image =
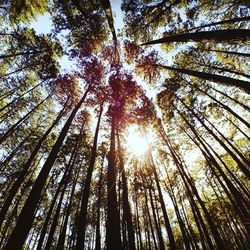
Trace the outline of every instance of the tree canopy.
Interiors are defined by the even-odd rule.
[[[38,249],[93,249],[97,250],[190,249],[249,249],[250,219],[250,106],[250,67],[249,62],[250,26],[250,5],[248,1],[185,0],[159,1],[138,0],[108,1],[65,0],[19,1],[2,0],[0,4],[0,219],[0,248],[5,250]],[[39,32],[36,27],[50,25],[50,31]],[[38,20],[44,16],[47,23]]]

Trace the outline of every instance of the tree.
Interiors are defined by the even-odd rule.
[[[184,0],[137,1],[125,0],[121,3],[107,0],[99,1],[56,0],[35,2],[30,0],[16,1],[3,0],[0,5],[0,171],[0,249],[120,249],[124,250],[165,249],[249,249],[249,148],[249,68],[247,44],[249,40],[249,3],[244,0],[236,1]],[[36,28],[41,19],[50,19],[51,26],[45,34]]]

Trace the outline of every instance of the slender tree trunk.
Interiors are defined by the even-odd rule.
[[[33,108],[24,116],[8,129],[3,135],[0,139],[0,144],[1,144],[7,139],[9,135],[13,133],[17,128],[29,118],[31,114],[35,111],[47,100],[51,97],[52,93],[50,94],[44,99]]]
[[[107,193],[108,197],[107,216],[107,229],[106,233],[107,241],[107,250],[112,250],[116,249],[118,250],[122,250],[122,247],[120,231],[120,218],[118,209],[116,189],[116,147],[115,133],[117,128],[117,120],[116,107],[113,107],[113,110],[111,120],[111,128],[110,149],[108,162],[107,181]]]
[[[170,197],[174,206],[175,211],[177,218],[182,234],[185,247],[185,249],[189,250],[191,249],[190,246],[189,242],[192,243],[192,239],[189,240],[188,237],[188,232],[183,220],[182,220],[180,212],[178,206],[175,196],[173,188],[165,165],[164,166],[165,170],[169,185],[166,184],[166,182],[164,182],[165,186],[168,191]],[[198,247],[197,243],[196,245],[196,249]]]
[[[57,157],[59,151],[76,114],[79,109],[84,101],[87,95],[90,90],[91,86],[89,86],[86,91],[82,98],[73,110],[61,131],[61,132],[48,157],[42,169],[39,174],[31,191],[24,205],[20,214],[16,225],[9,239],[5,249],[16,250],[22,249],[23,245],[32,225],[34,218],[34,213],[41,194],[42,189],[52,167]]]
[[[81,206],[78,219],[77,228],[77,237],[76,250],[80,250],[84,247],[85,235],[85,231],[87,219],[87,210],[90,191],[91,180],[95,162],[96,158],[96,153],[98,136],[101,118],[102,113],[103,109],[101,105],[97,124],[94,139],[89,166],[87,171],[87,175],[84,183],[84,187],[82,196],[81,201]]]
[[[136,249],[135,244],[134,229],[132,219],[131,211],[129,202],[128,197],[128,193],[127,178],[125,172],[124,165],[124,161],[122,153],[121,144],[120,146],[119,132],[117,131],[118,151],[119,164],[119,168],[121,172],[122,178],[122,186],[123,192],[122,196],[124,213],[127,226],[128,234],[128,249],[130,250],[134,250]]]
[[[139,209],[138,204],[139,206],[138,201],[137,191],[134,184],[134,201],[135,205],[134,210],[135,208],[136,221],[136,225],[137,233],[139,240],[138,238],[139,243],[137,248],[141,250],[143,249],[142,240],[141,229],[140,224]],[[135,182],[136,182],[135,178],[134,181]]]
[[[206,24],[186,30],[187,31],[195,30],[199,30],[203,28],[219,25],[225,24],[238,22],[245,21],[249,21],[250,19],[249,15],[244,17],[238,17],[226,20],[215,22],[211,22],[213,23]]]
[[[214,90],[218,93],[219,93],[224,96],[231,100],[232,101],[236,103],[242,107],[246,110],[248,110],[250,113],[250,107],[249,107],[246,105],[233,98],[225,93],[211,86],[209,86],[210,88]]]
[[[217,49],[204,49],[200,48],[198,49],[211,52],[222,53],[232,55],[247,57],[250,57],[250,54],[246,53],[244,53],[233,51],[215,50]]]
[[[190,41],[199,42],[207,42],[207,41],[216,43],[220,43],[224,42],[233,43],[240,44],[238,43],[248,44],[250,40],[250,30],[246,29],[232,29],[230,30],[220,30],[204,31],[192,33],[188,33],[178,34],[172,35],[155,40],[151,41],[141,44],[142,45],[148,45],[164,43],[179,42],[192,42]]]
[[[100,213],[101,199],[102,191],[103,173],[104,163],[105,155],[103,158],[100,174],[98,184],[98,193],[97,210],[96,227],[96,231],[95,246],[95,250],[101,250],[101,241],[100,224],[101,219],[100,217]]]
[[[222,112],[221,111],[221,115],[224,117],[225,117],[226,120],[231,124],[241,133],[243,134],[241,135],[244,135],[250,142],[250,138],[238,125],[230,119]]]
[[[0,59],[4,59],[8,58],[15,57],[22,55],[33,55],[38,54],[42,52],[44,52],[40,50],[38,51],[31,51],[16,53],[5,55],[0,55]]]
[[[153,170],[153,172],[155,179],[158,192],[161,206],[164,218],[165,225],[168,235],[169,240],[169,244],[170,250],[174,250],[176,249],[174,236],[170,225],[169,219],[165,205],[161,189],[159,181],[157,171],[156,173],[156,168],[154,162],[151,150],[150,151],[150,158]]]
[[[231,108],[224,104],[220,101],[211,95],[206,91],[203,90],[195,85],[191,84],[190,82],[186,81],[186,82],[194,88],[198,90],[209,97],[216,102],[223,108],[233,115],[234,116],[243,123],[249,128],[250,128],[250,124],[244,119],[232,110]]]
[[[232,150],[228,148],[224,142],[209,128],[208,127],[200,117],[189,107],[179,98],[177,96],[177,98],[194,116],[202,125],[214,138],[228,153],[234,160],[238,165],[239,167],[245,175],[249,178],[250,178],[250,173],[248,169],[246,167],[238,158],[232,151]]]
[[[52,243],[54,235],[58,221],[60,213],[61,208],[62,206],[62,202],[66,191],[67,185],[69,181],[70,180],[66,180],[66,182],[64,184],[63,190],[62,190],[60,198],[58,203],[57,206],[55,214],[53,216],[52,224],[50,228],[49,235],[48,233],[48,238],[44,249],[46,250],[50,250],[51,248]],[[68,179],[69,177],[71,175],[68,175]]]
[[[30,132],[32,133],[30,133],[20,142],[18,146],[13,149],[10,154],[6,156],[0,164],[0,172],[4,173],[2,172],[4,171],[6,167],[5,165],[6,165],[10,162],[13,157],[18,155],[19,154],[18,151],[20,151],[25,143],[29,141],[28,140],[32,134],[33,135],[36,131],[34,130],[36,130],[38,126],[33,130]],[[0,223],[1,225],[1,221]]]
[[[193,194],[196,196],[199,203],[202,208],[203,211],[207,220],[209,226],[214,237],[216,244],[217,245],[219,249],[224,249],[224,245],[221,239],[218,231],[212,219],[203,202],[200,197],[196,188],[194,184],[190,179],[187,174],[186,174],[181,162],[180,161],[178,158],[178,156],[173,149],[169,141],[166,141],[167,145],[169,148],[175,163],[183,180],[184,184],[185,182],[186,189],[190,194],[190,198],[192,201],[193,197],[191,191],[192,189]],[[197,214],[200,214],[199,209],[196,210]],[[207,234],[205,238],[210,239],[210,238]],[[213,247],[211,242],[209,243],[210,247]],[[203,230],[205,230],[205,228],[203,225]],[[189,189],[189,185],[191,189],[190,191]],[[193,204],[195,204],[194,201]],[[202,223],[202,218],[201,221]]]
[[[2,111],[10,106],[15,102],[25,95],[31,92],[36,88],[39,86],[40,86],[45,82],[43,81],[42,81],[27,91],[23,93],[19,96],[4,106],[5,107],[0,108],[0,112],[2,112]]]
[[[249,75],[245,73],[233,70],[228,68],[215,66],[215,65],[208,64],[198,63],[201,66],[207,67],[215,70],[219,72],[219,73],[223,73],[227,72],[233,74],[241,76],[248,78],[250,78],[250,75]]]
[[[143,186],[144,191],[144,195],[146,206],[146,210],[148,217],[148,219],[151,231],[154,244],[155,249],[158,250],[158,244],[157,246],[155,235],[153,226],[150,213],[148,203],[148,199],[146,189],[144,184]]]
[[[160,250],[164,250],[165,248],[165,247],[162,234],[161,227],[160,229],[159,224],[157,218],[154,204],[153,200],[151,187],[149,187],[148,190],[149,190],[148,193],[149,193],[150,203],[151,207],[154,220],[157,233],[159,244],[159,248]],[[146,190],[146,196],[147,194],[147,188]]]
[[[220,249],[225,249],[225,248],[224,244],[216,227],[216,226],[213,221],[212,218],[209,213],[204,204],[204,203],[200,197],[200,196],[196,188],[194,183],[192,181],[188,176],[183,167],[180,161],[179,159],[178,161],[178,155],[175,154],[175,159],[177,162],[178,163],[177,166],[180,172],[182,177],[183,177],[183,181],[187,182],[189,185],[193,193],[196,197],[204,213],[212,233],[217,246]],[[171,150],[173,150],[171,145],[170,144]]]
[[[21,172],[13,185],[8,193],[8,196],[4,202],[4,203],[0,212],[0,228],[6,214],[10,205],[11,205],[13,199],[20,186],[26,175],[30,167],[38,152],[41,147],[42,144],[54,127],[58,122],[61,118],[63,114],[65,111],[68,101],[67,99],[63,108],[55,120],[50,127],[40,139],[37,144],[35,148],[31,154],[29,158],[22,168]]]
[[[169,66],[160,65],[158,64],[154,64],[151,66],[154,66],[164,68],[168,70],[177,72],[179,73],[186,74],[206,80],[216,83],[221,84],[227,86],[231,86],[240,88],[246,92],[246,93],[250,94],[250,90],[249,86],[250,86],[249,82],[232,78],[215,74],[213,74],[202,72],[186,69],[181,68],[177,68]]]
[[[61,232],[60,232],[56,248],[56,250],[66,249],[64,247],[64,245],[66,234],[67,227],[68,225],[68,221],[70,214],[70,210],[72,206],[72,202],[74,198],[74,195],[76,186],[80,171],[80,169],[82,168],[78,167],[77,172],[72,185],[73,185],[72,189],[71,190],[70,201],[69,199],[68,205],[66,209],[66,213],[65,217],[63,221]],[[74,160],[72,163],[73,166],[74,162]]]
[[[214,163],[213,164],[221,175],[226,184],[233,196],[236,202],[236,204],[234,201],[224,185],[225,184],[221,184],[225,192],[236,209],[243,222],[244,222],[245,218],[246,218],[250,217],[247,211],[249,208],[249,204],[244,198],[241,194],[234,186],[224,173],[219,165],[214,158],[209,152],[209,151],[200,138],[195,131],[192,130],[196,137],[204,148],[205,152],[199,145],[196,141],[195,141],[188,135],[194,142],[199,148],[202,152],[208,164],[213,172],[215,176],[217,175],[210,163]],[[190,124],[188,124],[190,127],[192,129]],[[247,226],[246,228],[248,230],[249,230]],[[247,209],[245,208],[246,205]]]
[[[27,174],[28,171],[40,148],[42,144],[54,127],[58,122],[61,118],[63,114],[65,111],[68,101],[68,99],[65,103],[64,107],[58,115],[56,119],[52,124],[50,127],[40,139],[37,144],[35,148],[31,154],[29,158],[22,168],[22,170],[17,179],[13,185],[8,193],[8,196],[4,202],[4,203],[0,212],[0,228],[6,214],[10,205],[11,205],[12,201],[22,182]]]

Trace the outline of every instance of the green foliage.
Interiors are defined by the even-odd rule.
[[[49,5],[49,1],[47,0],[36,1],[30,0],[15,0],[11,1],[7,0],[4,0],[4,4],[10,5],[8,9],[10,17],[11,22],[20,23],[25,23],[37,18],[40,14],[41,15],[45,14],[48,10]]]
[[[75,249],[85,232],[84,246],[90,249],[99,249],[95,245],[100,241],[100,249],[120,249],[121,242],[125,249],[164,249],[208,249],[247,249],[249,229],[246,224],[249,202],[249,96],[236,83],[248,82],[249,78],[249,55],[246,44],[250,38],[241,36],[240,31],[248,28],[247,20],[237,22],[237,18],[249,17],[249,5],[247,1],[150,1],[123,1],[121,5],[124,16],[119,16],[114,1],[59,1],[3,0],[0,7],[0,119],[0,248],[9,248],[6,244],[25,249],[47,248],[52,249]],[[52,17],[53,25],[50,34],[39,34],[30,27],[30,22],[47,13]],[[236,39],[220,39],[213,34],[225,30],[234,30]],[[62,57],[70,60],[70,65],[62,70],[59,63]],[[84,203],[87,209],[85,226],[80,212]],[[121,238],[120,242],[115,242],[108,231]],[[96,123],[103,107],[99,129]],[[124,25],[122,30],[115,29],[121,21]],[[162,36],[159,47],[153,41]],[[33,213],[27,204],[36,205]],[[24,220],[22,212],[31,211]],[[133,240],[136,247],[127,247]],[[227,85],[225,79],[232,80]],[[137,153],[143,148],[147,148],[141,153]],[[26,226],[30,218],[32,224]],[[199,37],[190,37],[198,33]]]

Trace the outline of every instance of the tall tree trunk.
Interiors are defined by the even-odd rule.
[[[70,177],[70,175],[67,175],[68,179],[65,181],[58,204],[57,205],[56,211],[54,215],[53,216],[52,224],[49,232],[48,237],[44,250],[50,250],[52,247],[52,243],[54,235],[59,218],[60,214],[61,206],[62,208],[62,203],[66,190]]]
[[[156,209],[153,201],[152,190],[153,187],[145,187],[146,194],[147,196],[147,188],[148,190],[150,201],[150,203],[151,207],[156,229],[158,238],[159,248],[160,250],[164,250],[165,249],[165,245],[164,243],[161,229],[159,225],[159,221],[157,220]]]
[[[232,194],[235,200],[235,202],[231,197],[231,196],[224,185],[221,182],[223,189],[228,196],[228,197],[236,209],[243,222],[245,221],[245,219],[249,217],[249,213],[247,211],[249,208],[249,204],[242,195],[235,187],[227,177],[223,171],[220,166],[211,154],[200,137],[192,127],[191,124],[189,124],[185,118],[185,117],[182,118],[186,120],[185,121],[189,126],[195,135],[198,140],[201,144],[205,150],[205,152],[200,146],[200,145],[187,134],[192,141],[196,144],[203,154],[215,176],[217,176],[216,172],[214,171],[212,165],[211,167],[211,163],[213,164],[221,175],[226,184],[228,188]],[[247,231],[248,230],[250,228],[246,227]]]
[[[138,241],[137,244],[138,246],[136,247],[140,250],[144,249],[143,248],[142,239],[141,229],[140,222],[141,221],[139,215],[139,210],[137,196],[135,189],[134,192],[135,192],[134,195],[135,207],[136,223],[136,228]],[[148,230],[146,234],[149,236],[149,233]]]
[[[248,53],[244,53],[233,51],[218,50],[214,49],[206,49],[198,48],[201,50],[214,52],[218,53],[222,53],[232,55],[247,57],[250,57],[250,54]]]
[[[91,156],[86,178],[84,184],[83,192],[81,200],[81,206],[78,219],[77,228],[77,237],[76,250],[81,250],[84,246],[85,235],[85,231],[87,219],[87,210],[90,191],[91,180],[95,162],[96,158],[96,153],[98,136],[100,124],[103,108],[101,105],[98,120],[95,133],[94,140],[92,148]]]
[[[151,150],[150,151],[150,158],[153,170],[153,172],[155,179],[158,192],[161,206],[163,214],[165,225],[167,232],[169,240],[169,244],[170,250],[174,250],[176,249],[174,236],[170,225],[169,219],[165,205],[161,189],[157,172],[156,171],[156,166],[155,166]]]
[[[175,211],[177,218],[182,234],[185,247],[185,249],[190,250],[190,243],[192,243],[192,239],[188,239],[188,234],[189,234],[183,220],[182,220],[180,212],[178,207],[177,200],[176,200],[173,187],[170,181],[170,180],[165,164],[164,166],[165,170],[169,185],[166,184],[166,182],[164,182],[165,186],[168,191],[170,197],[174,206]],[[199,249],[198,245],[196,244],[195,243],[195,247],[198,249]]]
[[[224,249],[224,244],[221,239],[217,229],[212,219],[203,202],[200,197],[196,188],[194,184],[190,179],[186,173],[182,164],[178,156],[173,149],[173,148],[169,140],[165,136],[165,141],[170,151],[174,161],[180,174],[185,185],[187,191],[188,191],[191,201],[193,198],[193,196],[191,192],[191,190],[196,197],[200,205],[201,206],[206,218],[216,243],[219,249]],[[209,243],[210,247],[214,247],[213,246],[207,233],[206,237]],[[198,216],[200,212],[198,208],[197,207],[197,214]],[[204,226],[203,227],[204,232],[206,232],[206,230]],[[192,204],[196,206],[194,200]],[[203,222],[202,218],[200,222]]]
[[[68,101],[68,99],[65,103],[63,108],[55,120],[49,128],[40,139],[37,144],[26,163],[22,167],[22,169],[17,179],[13,185],[8,193],[8,196],[4,202],[4,203],[0,212],[0,228],[6,214],[10,205],[11,205],[13,199],[20,186],[26,175],[30,167],[38,152],[41,147],[42,144],[54,127],[58,122],[61,118],[63,114],[65,111]]]
[[[246,110],[248,110],[250,113],[250,107],[240,102],[236,99],[233,98],[227,94],[217,89],[210,85],[209,87],[218,93],[219,93],[224,96],[231,100],[232,101],[236,103],[242,107]]]
[[[10,102],[4,106],[0,108],[0,112],[1,112],[5,109],[10,106],[15,102],[25,95],[29,93],[39,86],[40,86],[45,82],[43,81],[40,82],[36,85],[27,91],[21,94],[21,95],[14,99]]]
[[[30,117],[32,113],[38,109],[42,104],[52,96],[52,93],[50,94],[44,99],[33,108],[25,115],[9,128],[3,135],[0,139],[0,144],[1,144],[7,139],[9,135],[13,133],[16,129]]]
[[[10,249],[11,250],[17,250],[22,249],[23,245],[32,225],[34,218],[34,213],[40,197],[43,188],[50,171],[57,157],[59,151],[70,127],[77,112],[81,106],[92,86],[89,86],[85,92],[82,98],[73,110],[61,131],[61,132],[48,157],[34,184],[32,189],[24,205],[20,214],[16,225],[8,241],[6,246],[6,250]]]
[[[22,52],[16,53],[5,55],[0,55],[0,59],[4,59],[8,58],[15,57],[22,55],[33,55],[38,54],[44,52],[40,50],[38,51],[35,50],[33,51]]]
[[[195,29],[198,30],[202,29],[203,28],[219,25],[225,24],[238,22],[245,21],[249,21],[250,19],[249,15],[244,17],[238,17],[234,18],[221,21],[209,23],[210,24],[206,24],[196,27],[194,27],[190,29],[189,29],[185,31],[190,31]]]
[[[148,45],[164,43],[179,42],[188,42],[192,41],[197,42],[209,42],[220,43],[224,42],[233,43],[239,44],[238,43],[248,44],[250,40],[250,30],[246,29],[233,29],[231,30],[222,30],[204,31],[192,33],[188,33],[178,34],[172,35],[155,40],[151,41],[141,44],[142,45]]]
[[[250,124],[244,119],[236,113],[229,107],[211,95],[206,91],[203,90],[196,85],[189,83],[191,82],[185,81],[186,82],[191,86],[206,95],[219,104],[219,105],[230,113],[243,123],[249,128],[250,128]]]
[[[194,116],[202,125],[214,138],[226,151],[234,160],[238,165],[239,167],[245,175],[249,178],[250,178],[250,172],[246,167],[232,151],[215,133],[211,130],[197,114],[178,97],[177,98]]]
[[[100,220],[101,222],[100,213],[101,200],[102,190],[103,174],[104,162],[105,156],[103,156],[103,159],[100,174],[98,184],[98,192],[97,209],[96,227],[95,250],[101,250],[101,242],[100,225]]]
[[[150,228],[152,235],[153,240],[155,249],[158,250],[158,246],[157,244],[155,235],[153,225],[152,223],[150,211],[149,212],[148,199],[146,189],[144,183],[143,185],[144,195],[146,207],[147,218],[149,222]]]
[[[130,250],[134,250],[136,249],[135,244],[134,229],[132,219],[131,211],[129,202],[128,197],[128,193],[127,178],[125,173],[124,164],[124,160],[123,158],[121,145],[120,144],[119,133],[117,130],[118,153],[119,165],[120,172],[121,170],[122,180],[122,188],[123,192],[122,195],[123,207],[123,211],[125,218],[127,226],[128,234],[128,249]]]
[[[120,218],[118,209],[116,189],[116,147],[115,133],[117,128],[117,114],[116,107],[113,107],[113,110],[111,120],[111,126],[110,149],[108,162],[107,181],[107,193],[108,197],[107,216],[107,230],[106,234],[107,240],[107,250],[112,250],[116,249],[118,250],[122,250],[122,247],[120,231]]]
[[[64,245],[66,234],[67,227],[68,225],[68,221],[70,214],[70,210],[72,207],[72,202],[74,198],[74,195],[76,186],[80,171],[81,167],[80,165],[76,171],[78,172],[75,175],[75,177],[72,185],[73,185],[70,196],[69,200],[68,205],[65,212],[66,213],[65,217],[63,221],[61,232],[60,232],[56,248],[56,250],[66,249],[64,247]],[[72,165],[73,167],[74,162],[73,160]]]
[[[227,86],[231,86],[240,88],[246,92],[246,93],[250,94],[250,83],[246,81],[236,79],[224,76],[202,72],[186,69],[180,68],[178,68],[156,64],[151,65],[154,66],[164,68],[168,70],[173,71],[184,74],[186,74],[206,80],[216,83],[221,84]]]
[[[209,64],[197,63],[201,66],[207,67],[215,70],[219,72],[219,73],[223,73],[227,72],[233,74],[241,76],[248,78],[250,78],[250,75],[242,72],[236,71],[235,70],[224,67],[221,67]]]

